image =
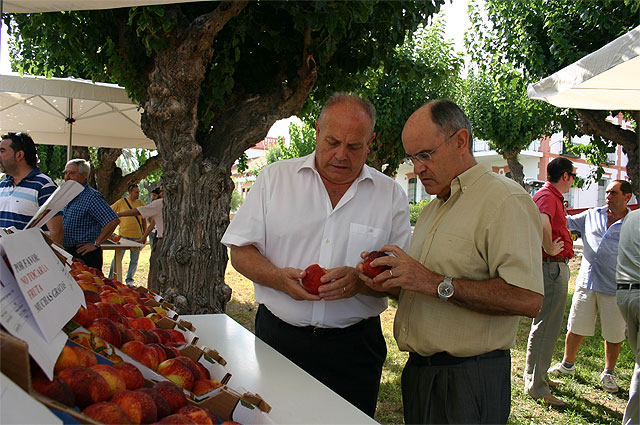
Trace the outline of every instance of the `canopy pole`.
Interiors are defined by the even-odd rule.
[[[68,98],[68,111],[67,118],[64,119],[69,125],[69,139],[67,147],[67,162],[72,159],[72,143],[73,127],[73,123],[76,121],[73,117],[73,98]]]

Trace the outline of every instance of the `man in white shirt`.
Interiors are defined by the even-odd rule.
[[[147,288],[152,289],[159,290],[158,273],[158,258],[162,248],[163,240],[163,228],[162,201],[162,191],[160,191],[158,198],[147,205],[117,213],[119,217],[136,216],[140,216],[151,219],[151,221],[141,238],[136,242],[145,243],[147,237],[151,231],[155,228],[157,233],[149,261],[150,263]]]
[[[375,109],[370,102],[354,95],[336,93],[327,101],[316,124],[316,151],[306,157],[277,162],[263,169],[238,213],[226,231],[221,243],[231,248],[231,259],[233,267],[254,282],[256,299],[260,305],[256,318],[256,335],[371,417],[374,416],[382,368],[386,355],[386,344],[382,334],[379,316],[387,307],[387,299],[362,283],[355,271],[361,252],[375,250],[386,244],[398,244],[406,249],[410,239],[408,199],[398,183],[365,164],[370,144],[375,136]],[[327,270],[317,296],[307,292],[300,283],[305,268],[316,263]]]

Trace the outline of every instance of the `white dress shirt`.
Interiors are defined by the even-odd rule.
[[[360,252],[377,250],[386,244],[395,244],[407,251],[411,235],[407,195],[398,183],[374,169],[365,165],[359,175],[334,208],[316,167],[315,152],[305,157],[277,162],[264,168],[222,238],[222,244],[239,246],[254,245],[274,266],[304,269],[315,263],[327,269],[345,266],[355,267],[361,260]],[[317,301],[295,300],[283,292],[254,282],[256,302],[265,304],[270,311],[284,321],[295,326],[346,327],[381,313],[387,306],[387,298],[358,294],[353,297],[330,301]]]
[[[137,208],[143,218],[152,218],[155,220],[156,236],[158,238],[163,238],[163,233],[164,227],[163,223],[162,202],[163,198],[159,198],[146,205],[138,207]]]

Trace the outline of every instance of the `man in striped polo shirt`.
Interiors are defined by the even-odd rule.
[[[52,179],[41,172],[37,166],[37,157],[35,143],[27,133],[9,133],[3,136],[0,145],[0,171],[6,173],[6,178],[0,182],[0,228],[6,228],[14,226],[18,229],[23,229],[33,216],[55,190],[56,186]],[[60,213],[49,220],[46,225],[53,240],[59,244],[62,244],[63,234],[62,214]]]

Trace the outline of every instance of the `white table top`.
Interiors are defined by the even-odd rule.
[[[121,238],[117,243],[112,241],[108,239],[100,245],[101,248],[106,249],[119,249],[117,248],[127,249],[137,247],[143,247],[144,245],[140,243],[123,238]]]
[[[227,362],[226,368],[232,375],[228,386],[239,391],[247,391],[259,394],[272,408],[269,415],[276,424],[377,424],[374,420],[365,414],[287,359],[228,316],[223,314],[179,316],[193,324],[200,339],[198,345],[216,349]]]

